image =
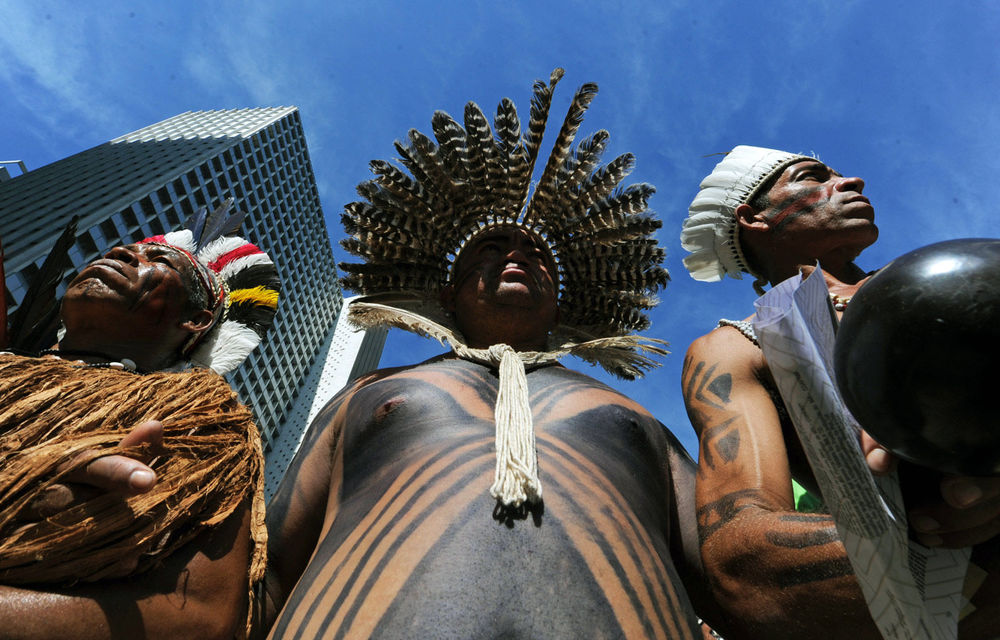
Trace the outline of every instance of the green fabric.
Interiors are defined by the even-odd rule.
[[[793,499],[796,511],[804,513],[812,513],[825,510],[825,506],[822,499],[811,493],[792,478]]]

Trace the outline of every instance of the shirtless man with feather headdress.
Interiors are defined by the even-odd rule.
[[[345,388],[316,418],[269,509],[270,553],[265,606],[271,638],[496,638],[702,638],[696,613],[709,618],[713,609],[700,587],[693,505],[694,465],[675,438],[641,406],[590,377],[559,365],[558,357],[573,354],[628,379],[638,376],[663,349],[633,333],[649,326],[644,311],[656,303],[651,295],[668,280],[652,233],[660,223],[645,212],[649,185],[615,189],[635,162],[629,153],[598,169],[608,133],[600,131],[571,149],[573,138],[597,86],[587,83],[577,91],[551,157],[529,202],[528,187],[559,70],[535,86],[530,123],[523,139],[512,102],[501,101],[493,132],[476,104],[467,105],[464,128],[442,111],[433,116],[436,144],[415,130],[397,149],[413,178],[384,162],[371,163],[377,178],[358,187],[365,201],[348,205],[344,220],[350,236],[343,244],[368,264],[345,264],[345,287],[368,294],[350,309],[358,326],[390,325],[441,339],[452,352],[417,365],[373,372]]]

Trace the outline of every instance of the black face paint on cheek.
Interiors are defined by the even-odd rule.
[[[776,231],[781,229],[796,218],[802,215],[813,212],[816,208],[823,191],[822,187],[816,187],[788,198],[773,207],[772,214],[768,216],[768,220]]]

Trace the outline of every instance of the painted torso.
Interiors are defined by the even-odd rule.
[[[404,370],[362,386],[338,410],[334,421],[344,421],[343,439],[333,469],[343,468],[338,502],[332,501],[316,551],[274,628],[272,638],[350,637],[357,638],[698,638],[693,613],[670,559],[670,497],[668,441],[663,427],[641,407],[588,377],[555,365],[531,371],[527,376],[536,433],[544,505],[517,511],[501,509],[489,494],[495,464],[493,408],[497,390],[496,373],[483,366],[457,360],[444,360]]]

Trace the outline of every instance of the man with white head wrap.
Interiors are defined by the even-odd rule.
[[[879,638],[832,520],[819,498],[819,490],[756,339],[751,320],[722,320],[716,329],[695,341],[687,352],[682,381],[686,407],[700,441],[697,499],[702,556],[718,601],[728,609],[731,638]],[[707,282],[753,274],[757,293],[801,272],[806,275],[821,265],[835,310],[840,314],[868,275],[853,260],[879,237],[871,204],[862,193],[864,182],[858,177],[844,177],[814,157],[755,147],[737,146],[706,176],[692,204],[681,235],[682,246],[691,253],[684,261],[693,278]],[[956,477],[941,484],[946,502],[911,510],[910,521],[924,544],[959,546],[987,541],[997,533],[997,481]],[[972,601],[981,611],[963,620],[962,638],[990,637],[982,606],[996,607],[996,596],[980,591]],[[863,444],[873,472],[885,471],[891,458],[865,435]]]
[[[597,87],[587,82],[577,91],[540,179],[531,180],[559,69],[546,82],[536,81],[529,124],[523,136],[512,101],[501,101],[493,128],[476,104],[467,104],[464,127],[441,111],[433,116],[435,142],[415,130],[395,146],[410,175],[383,161],[370,164],[376,178],[357,187],[364,200],[349,204],[343,218],[349,237],[343,245],[366,263],[342,264],[345,287],[367,293],[364,305],[352,305],[352,317],[362,325],[385,324],[441,339],[453,352],[413,366],[382,370],[354,381],[318,415],[269,508],[270,560],[266,589],[277,618],[270,637],[463,638],[702,637],[694,611],[708,618],[694,526],[692,463],[672,435],[638,404],[589,377],[559,365],[557,359],[573,354],[628,379],[642,374],[658,344],[634,333],[649,326],[644,311],[656,303],[651,294],[666,283],[662,251],[651,234],[660,223],[646,211],[650,185],[617,186],[634,165],[630,153],[599,167],[608,134],[601,130],[573,147],[573,138]]]

